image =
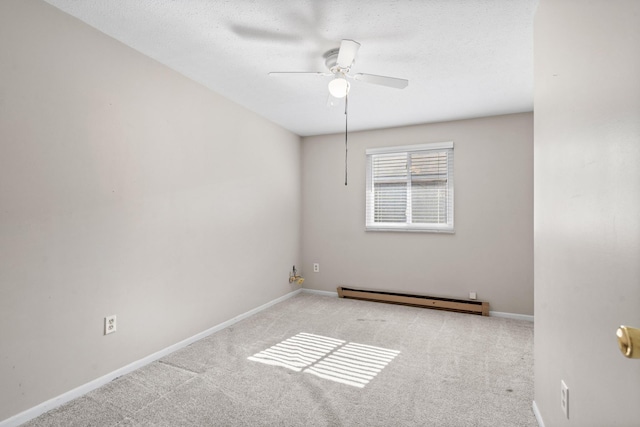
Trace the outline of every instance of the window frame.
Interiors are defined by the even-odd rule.
[[[453,141],[401,146],[365,149],[366,159],[366,176],[365,231],[391,231],[445,233],[454,233],[454,169],[453,165],[454,159],[454,145]],[[373,158],[378,155],[405,154],[410,158],[411,153],[424,152],[447,152],[447,182],[446,186],[447,196],[447,223],[420,223],[404,222],[375,222],[374,218],[375,212],[375,199],[373,173]],[[408,189],[406,199],[405,211],[410,212],[412,202],[411,183],[411,173],[407,172],[406,177]]]

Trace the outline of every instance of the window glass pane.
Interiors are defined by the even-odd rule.
[[[447,224],[447,151],[432,151],[430,152],[421,152],[411,153],[411,197],[412,223],[422,223]]]
[[[404,223],[407,221],[406,216],[406,204],[407,198],[406,183],[376,183],[374,186],[374,221],[382,223]]]
[[[412,182],[411,192],[412,194],[412,223],[424,223],[447,224],[447,196],[446,198],[447,189],[446,182],[431,181],[433,182]]]
[[[411,153],[411,170],[412,180],[447,180],[447,152],[427,152]]]
[[[373,161],[373,172],[374,182],[393,180],[401,180],[406,181],[407,171],[407,153],[402,153],[398,154],[374,156]]]

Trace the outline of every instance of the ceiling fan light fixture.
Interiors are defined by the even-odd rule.
[[[329,82],[328,87],[330,93],[333,97],[338,98],[344,98],[348,93],[350,88],[350,84],[345,78],[341,77],[337,77]]]

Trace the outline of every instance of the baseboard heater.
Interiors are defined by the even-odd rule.
[[[467,300],[400,293],[339,287],[337,289],[340,298],[347,298],[412,306],[422,307],[450,311],[480,315],[489,316],[489,303],[475,300]]]

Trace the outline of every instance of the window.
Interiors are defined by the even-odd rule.
[[[450,232],[454,232],[453,215],[453,142],[446,142],[411,146],[371,149],[367,151],[366,230]]]

